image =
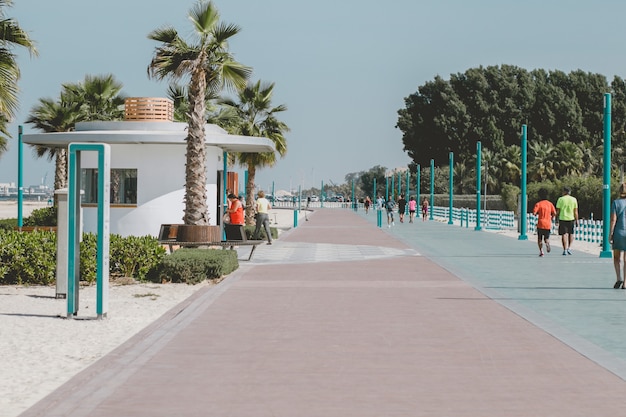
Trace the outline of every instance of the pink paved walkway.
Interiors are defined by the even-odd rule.
[[[387,258],[326,262],[259,265],[246,264],[215,288],[202,291],[26,412],[22,417],[43,416],[168,416],[271,417],[494,416],[625,416],[626,382],[490,299],[424,257],[407,255]],[[349,210],[319,210],[278,241],[369,245],[405,249],[405,245]]]

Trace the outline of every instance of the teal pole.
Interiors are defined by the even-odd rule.
[[[20,231],[23,225],[23,144],[22,140],[23,128],[21,124],[18,127],[18,207],[17,205],[18,213],[18,221],[17,225]]]
[[[610,221],[610,203],[611,165],[611,94],[607,92],[604,96],[604,130],[603,181],[603,235],[602,250],[600,253],[600,258],[608,258],[612,257],[612,253],[609,247]]]
[[[408,201],[410,198],[410,171],[408,168],[406,171],[406,188],[405,199]],[[408,203],[405,209],[405,214],[408,214]]]
[[[244,182],[243,193],[244,201],[247,201],[247,186],[249,177],[248,176],[248,170],[245,170],[244,173]]]
[[[449,219],[448,223],[449,225],[453,224],[453,152],[450,152],[449,155]]]
[[[481,157],[481,143],[479,140],[477,143],[476,166],[476,223],[475,230],[478,231],[482,230],[481,223],[481,172],[482,168]],[[468,215],[468,222],[469,220],[469,213]]]
[[[402,195],[402,176],[401,172],[398,172],[398,191],[397,195],[398,199],[401,193]]]
[[[406,196],[407,198],[410,197],[410,170],[407,169],[406,174]]]
[[[324,184],[322,179],[321,184],[320,195],[321,193],[320,200],[320,207],[323,208],[324,206],[324,202],[325,198],[324,193]]]
[[[521,209],[519,222],[521,222],[520,235],[517,240],[527,240],[528,238],[526,234],[527,228],[527,185],[526,181],[527,173],[527,126],[522,124],[521,151]]]
[[[355,199],[355,187],[354,178],[352,181],[352,199],[351,197],[352,204],[354,211],[357,211],[357,203]]]
[[[391,180],[391,195],[393,198],[393,194],[395,190],[395,173],[392,173]]]
[[[430,211],[429,220],[433,220],[434,218],[434,164],[434,159],[431,159],[430,162]]]
[[[272,205],[276,204],[275,203],[275,183],[276,182],[272,181]]]
[[[418,206],[421,206],[421,200],[420,202],[421,197],[420,192],[421,194],[421,169],[420,164],[417,165],[416,182],[416,199]]]
[[[374,178],[373,183],[373,196],[372,198],[374,203],[377,199],[377,180],[378,179]]]
[[[385,176],[385,200],[386,202],[389,198],[389,180],[387,176]]]

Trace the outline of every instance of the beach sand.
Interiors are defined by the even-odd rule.
[[[8,200],[0,201],[0,219],[14,218],[18,218],[18,208],[17,201]],[[22,214],[23,218],[30,216],[33,210],[46,207],[48,206],[47,202],[31,201],[24,201],[22,207]]]

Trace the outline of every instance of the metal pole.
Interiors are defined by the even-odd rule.
[[[476,161],[476,214],[476,223],[475,230],[478,231],[482,230],[481,223],[481,161],[481,142],[479,141],[477,142]],[[468,215],[468,223],[469,221],[469,213]]]
[[[429,220],[433,220],[434,218],[434,159],[431,159],[430,162],[430,213]]]
[[[417,165],[416,184],[416,199],[418,206],[421,206],[420,196],[421,188],[421,169],[420,164]]]
[[[527,161],[527,126],[522,124],[521,151],[521,209],[519,221],[521,222],[520,234],[517,240],[527,240],[528,238],[526,234],[527,228],[527,189],[526,185]]]
[[[377,190],[376,192],[377,186],[377,180],[378,179],[374,178],[373,183],[373,196],[372,198],[374,203],[377,199]]]
[[[386,174],[385,179],[385,200],[386,202],[389,198],[389,180]]]
[[[602,250],[600,253],[600,258],[608,258],[612,257],[612,253],[609,247],[610,221],[610,203],[611,159],[611,94],[607,92],[604,96],[604,140],[603,187],[603,235]]]
[[[23,225],[23,144],[22,140],[23,128],[21,124],[18,127],[18,208],[18,221],[17,225],[20,231]]]
[[[320,199],[320,207],[323,208],[324,206],[324,202],[325,198],[324,193],[324,183],[322,179],[321,183],[321,187],[320,194],[321,194]]]
[[[453,183],[454,185],[453,178],[453,152],[450,152],[449,155],[449,218],[448,223],[449,225],[453,224]]]

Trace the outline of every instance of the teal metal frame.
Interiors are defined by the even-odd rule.
[[[68,148],[69,166],[68,177],[69,181],[68,200],[68,248],[67,252],[68,260],[67,318],[72,318],[77,315],[79,303],[80,253],[80,226],[81,220],[80,216],[81,164],[81,152],[89,151],[98,153],[98,188],[97,229],[96,310],[98,319],[106,317],[108,310],[109,270],[109,255],[110,233],[109,229],[110,215],[110,145],[102,143],[70,143]]]

